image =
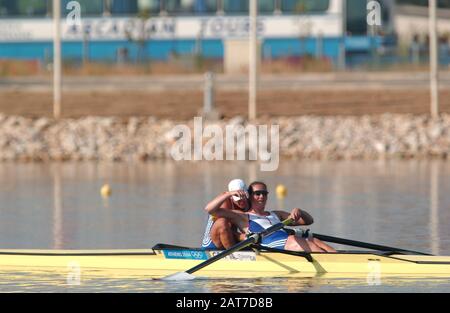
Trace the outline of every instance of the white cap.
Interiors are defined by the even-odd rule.
[[[242,179],[234,179],[230,181],[228,185],[228,191],[230,191],[243,190],[243,191],[247,192],[247,188],[248,189],[245,183]],[[236,196],[232,196],[233,200],[238,201],[240,200],[240,198]]]

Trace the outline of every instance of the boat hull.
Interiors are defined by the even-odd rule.
[[[450,278],[450,256],[391,255],[387,256],[381,254],[364,252],[310,253],[310,260],[300,255],[271,252],[240,251],[233,254],[206,267],[194,274],[198,276],[222,278],[244,278],[297,276],[302,277],[320,274],[333,274],[342,276],[355,275],[370,275],[374,277],[388,275],[444,276]],[[81,270],[104,270],[119,273],[143,272],[147,276],[156,278],[191,268],[218,252],[212,251],[167,249],[168,250],[92,250],[88,251],[76,250],[0,250],[0,268],[58,269],[64,271]]]

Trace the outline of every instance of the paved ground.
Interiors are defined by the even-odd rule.
[[[426,73],[388,73],[372,74],[350,73],[348,74],[311,74],[304,76],[261,77],[262,82],[258,97],[258,111],[260,115],[277,116],[287,116],[308,114],[327,115],[353,115],[390,113],[409,113],[420,114],[429,112],[429,93]],[[185,77],[163,77],[159,79],[154,77],[70,78],[65,80],[65,91],[63,97],[63,117],[77,117],[89,115],[126,117],[138,115],[180,119],[189,119],[197,115],[203,104],[202,77],[197,75]],[[29,78],[25,79],[0,79],[0,112],[8,114],[31,116],[52,116],[52,94],[48,78]],[[224,117],[247,114],[247,96],[245,78],[219,77],[216,93],[216,105]],[[446,72],[441,83],[440,106],[441,112],[450,112],[450,77]]]
[[[394,89],[429,88],[429,73],[425,72],[333,72],[326,73],[278,74],[279,75],[269,74],[260,75],[259,81],[261,90],[271,89],[276,90],[282,89],[291,90],[336,90],[351,89],[362,86],[366,89],[377,90],[382,89]],[[113,91],[117,90],[144,91],[202,90],[204,86],[204,75],[168,75],[134,76],[130,75],[118,76],[78,76],[64,77],[64,89],[71,92],[78,91]],[[0,78],[0,91],[51,91],[52,83],[52,76]],[[248,88],[247,76],[217,75],[215,79],[217,89],[230,91],[244,90]],[[440,76],[441,86],[450,86],[450,71],[441,71]]]
[[[327,115],[351,115],[378,114],[387,112],[396,113],[409,113],[420,114],[429,112],[429,93],[425,90],[383,91],[363,90],[334,91],[263,91],[259,92],[258,110],[259,114],[273,116],[287,116],[308,114]],[[63,117],[77,117],[89,115],[106,116],[135,116],[140,115],[179,119],[189,119],[197,115],[202,106],[202,93],[198,91],[175,91],[171,92],[87,92],[65,93],[63,97]],[[31,116],[52,116],[52,95],[47,92],[1,92],[0,97],[0,112],[8,114]],[[218,92],[216,99],[218,109],[226,117],[247,114],[247,93],[238,91]],[[441,91],[441,111],[450,113],[450,91]]]

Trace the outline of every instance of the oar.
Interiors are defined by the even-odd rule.
[[[319,239],[323,241],[352,246],[369,249],[383,251],[396,252],[412,254],[427,255],[431,255],[426,253],[416,251],[408,250],[387,246],[380,245],[364,242],[352,240],[336,237],[314,233],[313,232],[313,237]]]
[[[290,217],[280,223],[272,226],[265,230],[260,233],[256,233],[251,235],[245,240],[238,243],[230,248],[199,264],[189,269],[184,272],[179,272],[163,277],[162,280],[190,280],[196,278],[192,274],[197,271],[227,256],[233,253],[251,245],[257,243],[261,239],[271,234],[276,231],[281,229],[285,226],[289,225],[293,221]]]

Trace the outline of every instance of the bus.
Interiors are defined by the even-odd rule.
[[[230,40],[245,40],[249,34],[249,1],[232,0],[61,0],[62,55],[64,59],[81,59],[87,53],[90,61],[116,61],[120,51],[125,51],[128,59],[167,60],[173,55],[200,55],[205,58],[220,59],[224,57],[226,42]],[[261,43],[261,58],[268,59],[307,55],[325,57],[337,64],[342,55],[350,62],[354,56],[369,55],[373,50],[384,51],[395,45],[394,16],[394,0],[369,1],[379,5],[383,23],[374,27],[367,24],[368,1],[360,0],[258,0],[257,32]],[[51,0],[0,0],[0,58],[30,59],[51,60],[53,28]]]

